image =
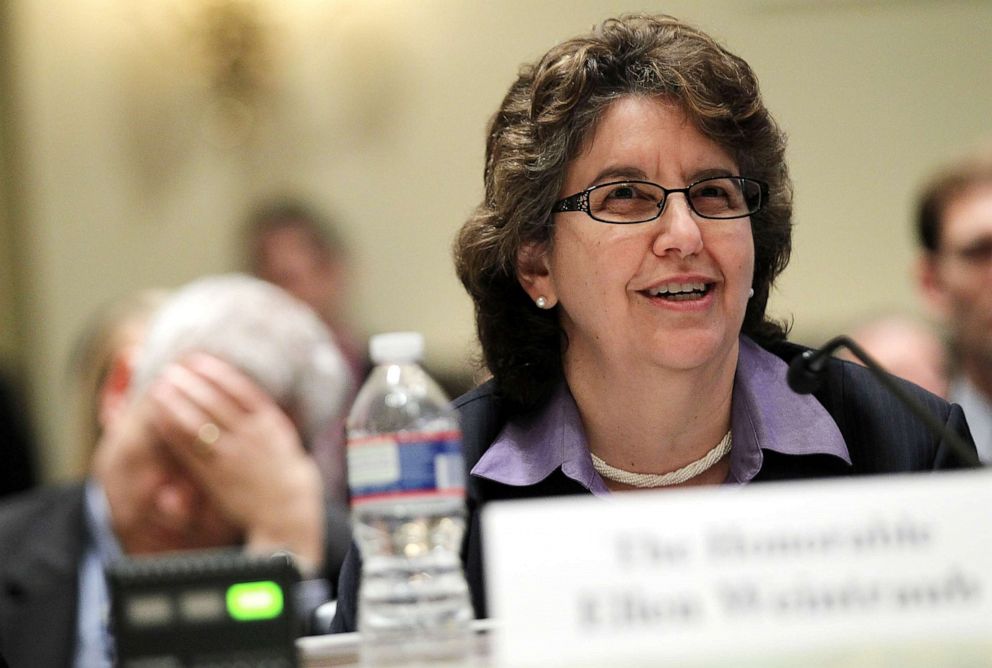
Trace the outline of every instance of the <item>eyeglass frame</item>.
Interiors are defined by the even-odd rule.
[[[682,193],[690,210],[701,218],[711,220],[732,220],[747,217],[759,212],[764,208],[768,200],[769,187],[766,182],[748,177],[738,176],[710,176],[698,180],[682,188],[667,188],[651,181],[632,179],[613,181],[588,187],[582,191],[558,200],[552,207],[550,214],[580,211],[586,213],[589,217],[598,222],[621,225],[638,224],[655,220],[664,213],[670,195],[674,193]],[[650,218],[634,221],[619,221],[597,218],[590,210],[590,193],[597,189],[622,184],[644,184],[658,188],[664,193],[656,214]],[[703,182],[718,179],[733,179],[738,181],[756,183],[759,187],[760,203],[756,209],[743,214],[726,217],[715,217],[702,214],[695,208],[689,195],[691,189]]]

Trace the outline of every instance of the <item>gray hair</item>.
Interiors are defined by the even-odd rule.
[[[205,276],[179,289],[158,309],[149,324],[145,340],[136,362],[132,390],[137,397],[168,364],[194,351],[208,353],[224,360],[248,375],[283,408],[294,416],[304,442],[309,443],[338,416],[352,387],[352,379],[346,363],[329,330],[310,308],[278,287],[244,274]]]

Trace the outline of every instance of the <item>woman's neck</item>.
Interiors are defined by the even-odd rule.
[[[676,470],[702,457],[720,441],[729,429],[733,384],[738,352],[736,347],[726,357],[704,367],[688,370],[672,370],[640,365],[636,368],[618,369],[566,361],[566,378],[579,410],[590,450],[612,466],[636,473],[664,473]],[[726,475],[728,468],[724,465],[711,475]]]

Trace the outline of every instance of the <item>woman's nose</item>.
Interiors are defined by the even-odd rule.
[[[668,197],[661,215],[656,224],[660,226],[654,240],[653,249],[655,254],[661,256],[671,253],[675,253],[684,258],[699,253],[703,247],[703,242],[700,227],[683,193],[675,193]]]

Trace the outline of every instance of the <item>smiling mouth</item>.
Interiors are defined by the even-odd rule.
[[[660,298],[667,301],[689,301],[702,299],[713,289],[714,283],[693,282],[691,283],[670,283],[657,286],[648,290],[644,291],[649,297],[656,298]]]

